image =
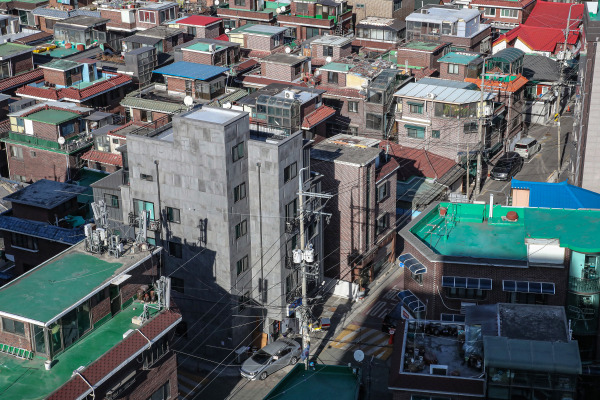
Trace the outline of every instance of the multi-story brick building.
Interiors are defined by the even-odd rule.
[[[439,64],[440,78],[462,81],[466,78],[476,78],[480,76],[482,72],[483,60],[479,54],[462,52],[451,52],[438,59]]]
[[[164,53],[172,53],[175,47],[184,43],[185,37],[183,30],[181,29],[170,28],[165,26],[158,26],[138,32],[134,35],[128,36],[122,39],[122,47],[125,52],[145,46],[152,46],[156,48],[157,54]],[[163,63],[161,65],[165,63],[162,59]]]
[[[225,67],[201,64],[184,61],[180,61],[166,66],[156,70],[154,72],[163,76],[167,91],[181,94],[185,96],[190,96],[198,101],[202,100],[209,101],[225,93],[225,87],[226,73],[229,69]]]
[[[323,176],[321,189],[336,196],[326,204],[325,210],[332,214],[329,224],[323,228],[328,239],[325,243],[324,250],[327,255],[323,260],[324,276],[356,284],[361,287],[365,286],[374,278],[385,263],[394,260],[396,229],[396,187],[398,163],[395,159],[387,160],[382,149],[378,146],[379,140],[347,135],[337,135],[315,145],[311,150],[312,168]]]
[[[234,29],[242,26],[246,24],[254,24],[275,25],[278,14],[289,12],[289,3],[273,2],[269,1],[247,0],[239,0],[232,2],[222,2],[216,9],[217,16],[223,18],[224,29]]]
[[[449,52],[449,43],[437,42],[423,42],[414,40],[401,44],[396,50],[396,58],[398,66],[403,69],[404,73],[408,75],[416,74],[420,71],[433,70],[439,71],[439,64],[438,60],[443,56]]]
[[[367,1],[363,0],[348,0],[348,4],[352,9],[352,11],[355,16],[356,21],[360,21],[368,17],[389,18],[403,21],[405,17],[419,7],[415,7],[415,0],[401,1],[403,0],[371,0]]]
[[[481,16],[478,10],[462,8],[461,9],[437,6],[428,6],[406,17],[406,37],[407,41],[413,40],[446,42],[451,44],[451,51],[471,51],[485,53],[491,51],[491,28],[489,24],[481,23]]]
[[[176,356],[170,349],[175,326],[181,321],[181,315],[170,306],[170,289],[157,280],[161,249],[152,247],[146,251],[140,251],[138,243],[126,242],[121,257],[89,253],[84,243],[80,242],[0,289],[2,322],[0,362],[7,367],[0,378],[4,399],[43,398],[55,400],[83,398],[89,395],[97,398],[124,397],[132,399],[169,398],[178,392]],[[27,301],[21,301],[32,292],[41,294]]]
[[[175,49],[175,61],[183,61],[209,65],[224,66],[234,65],[239,63],[241,57],[240,44],[227,41],[211,39],[195,39],[191,41],[179,46]]]
[[[244,55],[251,57],[256,57],[261,58],[283,49],[286,42],[285,35],[287,29],[283,27],[270,26],[266,25],[246,24],[231,30],[227,34],[231,42],[239,43],[244,51]]]
[[[313,37],[326,34],[333,34],[344,35],[352,28],[352,12],[348,7],[347,0],[342,0],[334,2],[326,0],[295,0],[290,3],[290,14],[282,14],[277,17],[277,21],[279,25],[290,29],[290,36],[300,42]]]
[[[120,100],[124,97],[126,87],[131,84],[132,78],[128,75],[107,72],[99,69],[94,61],[78,62],[67,60],[55,60],[40,67],[43,72],[43,79],[39,81],[24,86],[17,90],[17,95],[24,98],[33,98],[39,100],[56,100],[73,102],[78,105],[105,109],[109,111],[118,110]]]
[[[5,197],[4,201],[9,202],[12,206],[10,210],[0,215],[0,235],[3,240],[6,257],[14,262],[15,268],[11,270],[13,277],[17,277],[61,252],[81,241],[84,237],[83,227],[74,228],[72,216],[83,215],[77,200],[78,195],[86,191],[86,187],[46,180],[40,180]]]
[[[126,134],[139,129],[139,125],[134,125],[133,121],[122,125],[118,125],[108,124],[92,131],[92,135],[94,142],[94,147],[81,156],[81,160],[87,162],[87,167],[91,169],[112,173],[123,167],[123,160],[121,152],[118,149],[126,144]],[[110,206],[110,202],[106,202]]]
[[[327,61],[327,59],[332,60],[348,57],[352,54],[352,39],[350,38],[331,35],[324,35],[306,40],[302,45],[302,55],[310,57],[312,66],[319,66],[324,65]]]
[[[390,19],[370,16],[361,20],[356,23],[356,35],[352,43],[355,48],[362,49],[366,51],[385,52],[396,48],[400,42],[404,39],[405,31],[405,24],[399,20],[395,19]]]
[[[198,38],[203,39],[214,39],[223,33],[223,19],[221,18],[210,17],[201,15],[194,15],[189,17],[177,20],[176,23],[179,28],[184,29],[186,34],[188,35],[188,39]]]
[[[71,103],[48,103],[37,105],[9,114],[10,122],[10,131],[2,140],[7,146],[10,178],[17,181],[28,182],[46,179],[64,182],[70,180],[74,173],[79,167],[79,156],[91,146],[92,142],[87,133],[82,118],[89,114],[92,110],[88,108],[73,107]]]
[[[33,48],[29,46],[12,43],[0,43],[0,78],[3,79],[15,76],[31,70],[33,69],[33,61],[32,52]]]

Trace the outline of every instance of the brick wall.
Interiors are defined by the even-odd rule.
[[[261,75],[266,77],[270,79],[280,80],[281,81],[290,82],[296,78],[297,76],[294,75],[294,68],[290,66],[276,63],[266,62],[261,62]]]
[[[12,68],[12,74],[15,75],[23,72],[28,71],[33,69],[33,62],[32,53],[27,53],[11,58]]]
[[[338,114],[342,116],[343,118],[338,119],[335,128],[339,129],[332,132],[328,132],[328,136],[332,136],[339,133],[347,133],[343,131],[348,130],[350,125],[358,127],[361,134],[360,130],[364,129],[365,125],[365,103],[363,98],[340,97],[334,96],[328,96],[326,92],[323,96],[324,103],[337,110]],[[358,112],[350,112],[348,104],[350,102],[358,102]],[[345,125],[342,121],[346,121]]]
[[[449,63],[440,63],[439,71],[440,73],[440,78],[460,81],[464,81],[467,75],[467,65],[457,64],[458,68],[458,74],[453,74],[449,73]]]
[[[64,182],[67,180],[67,158],[71,177],[75,171],[75,167],[77,162],[77,155],[66,156],[65,154],[57,153],[40,149],[36,149],[25,146],[9,144],[9,147],[14,146],[22,148],[23,156],[21,160],[8,156],[10,177],[14,179],[15,175],[25,176],[28,181],[36,181],[40,179],[46,179]],[[31,151],[35,151],[35,156],[32,155]]]
[[[466,51],[479,52],[480,46],[483,40],[491,35],[491,28],[487,28],[481,32],[477,35],[471,38],[467,38],[450,36],[441,36],[441,41],[450,43],[454,46],[463,47]]]
[[[323,85],[327,84],[331,86],[335,86],[344,87],[346,86],[346,80],[347,74],[343,73],[337,73],[337,77],[338,81],[336,82],[330,82],[329,79],[329,71],[321,71],[321,81]]]
[[[252,50],[269,51],[273,50],[272,41],[271,37],[269,36],[245,34],[245,47]]]
[[[547,295],[547,305],[564,306],[566,299],[566,289],[568,285],[568,270],[564,268],[532,267],[526,268],[513,268],[488,265],[478,265],[443,263],[434,263],[429,261],[409,243],[405,242],[404,247],[404,253],[410,253],[416,258],[427,268],[427,272],[423,275],[423,285],[418,284],[412,277],[410,273],[404,273],[404,288],[412,291],[423,302],[427,305],[427,318],[433,320],[441,318],[441,313],[456,314],[461,307],[461,302],[484,304],[494,304],[508,301],[507,292],[502,291],[502,280],[514,280],[544,282],[551,282],[555,284],[556,295]],[[453,276],[492,279],[492,290],[488,291],[485,300],[456,299],[447,297],[442,287],[442,276]],[[439,288],[443,301],[443,303],[437,290]]]
[[[52,22],[49,24],[46,23],[47,19],[45,17],[41,16],[40,17],[36,17],[40,30],[41,30],[45,32],[53,34],[54,32],[54,26]]]
[[[0,330],[0,343],[32,351],[30,329],[30,323],[24,323],[25,336],[24,336],[4,331],[4,327],[2,325],[2,330]]]
[[[12,236],[10,232],[2,231],[1,235],[4,239],[5,253],[14,256],[15,266],[14,272],[15,276],[19,276],[63,251],[71,246],[38,238],[37,243],[38,248],[36,252],[25,250],[12,246]],[[44,222],[48,222],[47,218]]]
[[[110,307],[109,288],[107,287],[103,289],[104,298],[101,301],[97,302],[98,296],[93,296],[90,301],[91,301],[91,314],[93,327],[99,320],[110,314]]]
[[[299,14],[297,15],[315,16],[316,14],[316,3],[309,3],[307,4],[308,8],[308,13],[304,13],[298,14],[297,11],[297,3],[292,1],[290,5],[290,11],[291,16]]]
[[[66,84],[66,78],[65,73],[64,71],[60,71],[44,68],[44,80],[48,83],[52,84],[65,86]]]
[[[397,51],[397,63],[403,65],[424,67],[425,68],[433,68],[433,53],[425,51],[417,51],[401,47]]]
[[[107,23],[107,27],[111,28],[130,29],[134,29],[136,26],[136,22],[137,14],[134,9],[129,11],[134,13],[134,17],[130,20],[134,21],[129,23],[122,21],[122,16],[121,11],[117,10],[104,9],[100,9],[100,16],[111,20]]]
[[[199,53],[201,52],[186,50],[185,47],[182,51],[182,57],[183,61],[209,65],[214,65],[213,60],[213,55],[210,53]]]
[[[206,27],[198,27],[197,32],[197,36],[195,37],[202,38],[206,38],[213,39],[219,36],[222,32],[222,22]]]

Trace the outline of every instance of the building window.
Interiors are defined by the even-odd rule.
[[[448,64],[448,73],[451,74],[459,74],[459,65],[457,64],[450,64],[452,63]]]
[[[32,150],[30,150],[30,156],[31,158],[35,158],[37,155],[36,151]]]
[[[154,205],[152,202],[142,201],[144,200],[133,199],[133,212],[135,216],[137,216],[141,215],[142,211],[148,211],[149,213],[149,217],[150,219],[154,219]]]
[[[496,15],[496,9],[492,7],[486,7],[485,6],[483,15],[489,17],[495,17]]]
[[[285,208],[285,216],[287,221],[289,221],[296,218],[298,214],[298,199],[294,199],[294,200],[287,204]]]
[[[379,114],[367,113],[366,116],[366,125],[367,129],[380,130],[382,129],[382,116]]]
[[[155,16],[155,12],[145,11],[139,11],[138,14],[138,18],[140,22],[153,23],[157,22],[156,21]]]
[[[459,314],[441,313],[441,321],[448,322],[465,322],[465,315]]]
[[[333,47],[331,46],[323,46],[323,56],[326,57],[333,57]]]
[[[359,9],[363,9],[365,8],[365,4],[356,4],[356,8]]]
[[[169,207],[167,207],[167,218],[168,222],[175,223],[179,223],[181,222],[180,217],[180,209]]]
[[[306,30],[306,38],[309,39],[320,34],[319,32],[319,28],[313,28],[307,27]],[[301,3],[297,3],[298,5]],[[309,4],[305,4],[306,6]]]
[[[176,291],[180,293],[184,293],[184,279],[179,278],[175,277],[171,277],[171,288]]]
[[[119,139],[115,138],[113,138],[112,141],[113,144],[119,145],[120,143]]]
[[[350,125],[349,128],[349,134],[352,135],[357,136],[358,134],[358,127],[356,126]]]
[[[555,295],[555,284],[550,282],[544,282],[522,281],[515,281],[503,280],[503,291],[510,292],[527,293],[548,294]]]
[[[472,122],[468,122],[464,123],[464,133],[466,134],[470,134],[477,133],[478,131],[478,126],[477,122],[470,121]]]
[[[38,245],[37,238],[30,236],[24,235],[19,233],[11,232],[11,243],[12,247],[17,247],[30,250],[37,251],[38,249]]]
[[[407,136],[412,138],[423,139],[425,138],[425,127],[413,126],[409,125],[405,125],[405,127],[407,131]]]
[[[386,182],[377,187],[376,198],[377,196],[376,202],[380,202],[388,198],[389,196],[389,182]]]
[[[294,162],[293,163],[284,168],[284,183],[286,183],[297,176],[297,164],[298,163]]]
[[[187,32],[189,35],[196,36],[196,27],[188,26],[187,28]]]
[[[246,235],[247,233],[247,220],[244,220],[235,226],[235,231],[236,239],[238,239]]]
[[[336,72],[328,71],[328,83],[338,84],[338,73]]]
[[[510,18],[514,18],[514,19],[518,18],[518,11],[520,10],[514,9],[501,9],[501,17]]]
[[[245,182],[244,182],[234,188],[234,202],[237,202],[245,198],[246,198],[246,187]]]
[[[119,208],[119,197],[115,195],[109,194],[104,194],[104,200],[106,204],[108,207]]]
[[[423,283],[423,275],[422,273],[416,274],[411,271],[410,272],[411,278],[420,285],[424,284]]]
[[[170,381],[168,381],[163,385],[146,400],[166,400],[170,399]]]
[[[22,336],[25,336],[25,332],[24,323],[19,321],[14,320],[2,317],[2,327],[4,332],[6,332]]]
[[[439,139],[440,137],[440,130],[432,130],[432,132],[431,137],[434,138]]]
[[[443,276],[442,279],[442,287],[445,288],[447,298],[453,298],[468,299],[481,300],[485,298],[487,291],[492,290],[492,280],[485,278],[469,278],[465,277]]]
[[[153,118],[152,111],[142,110],[144,109],[140,110],[140,120],[144,122],[151,122],[153,121],[152,116]]]
[[[21,147],[11,146],[10,147],[10,153],[12,158],[19,159],[23,159],[23,154],[22,149]]]
[[[245,153],[244,152],[244,142],[240,142],[232,148],[232,158],[233,162],[235,162],[243,158]]]
[[[393,11],[397,11],[401,9],[402,7],[402,0],[393,0]]]
[[[177,242],[169,241],[168,243],[168,247],[169,255],[176,258],[182,258],[182,244]]]
[[[376,231],[376,235],[379,235],[385,232],[389,227],[389,214],[387,213],[378,218],[377,220]]]
[[[424,104],[422,103],[408,102],[410,112],[416,114],[423,114],[424,108]]]
[[[140,173],[140,179],[143,180],[152,182],[153,180],[153,176],[148,174]]]
[[[308,10],[308,4],[306,3],[301,3],[297,2],[296,5],[296,14],[299,15],[308,15],[309,11]]]
[[[527,293],[511,292],[507,293],[507,297],[506,301],[509,303],[524,304],[543,305],[547,305],[547,295],[538,293]]]
[[[236,269],[238,277],[241,273],[242,273],[248,270],[249,265],[248,264],[248,256],[244,256],[244,257],[236,262]]]
[[[358,105],[359,105],[358,101],[348,101],[348,112],[353,113],[358,113]]]

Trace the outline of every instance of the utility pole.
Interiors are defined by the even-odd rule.
[[[487,58],[484,58],[483,67],[481,78],[480,98],[479,107],[478,129],[478,133],[479,149],[477,153],[477,168],[476,181],[475,194],[478,195],[480,194],[481,185],[482,165],[482,153],[484,146],[485,141],[483,131],[483,123],[485,116],[484,104],[485,84],[485,73]]]
[[[469,142],[467,142],[467,155],[466,160],[467,158],[466,167],[466,189],[467,201],[471,200],[470,199],[470,161],[469,146]]]

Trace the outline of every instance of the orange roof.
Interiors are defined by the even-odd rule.
[[[104,152],[92,149],[87,152],[81,156],[81,159],[94,162],[98,162],[103,164],[107,164],[122,167],[123,165],[122,156],[121,154],[117,154],[106,152]]]
[[[505,82],[494,80],[485,80],[484,84],[486,90],[494,90],[505,91],[513,93],[521,89],[529,80],[520,74],[516,78],[510,82]],[[465,78],[465,82],[475,83],[479,88],[481,85],[481,78]]]
[[[311,113],[304,117],[302,125],[302,129],[310,129],[317,125],[328,118],[335,114],[335,109],[323,105]]]

